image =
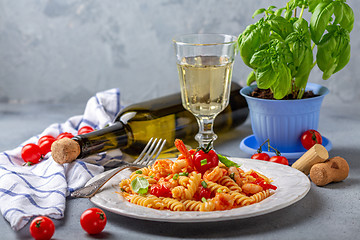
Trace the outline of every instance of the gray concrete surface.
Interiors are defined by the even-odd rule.
[[[312,183],[309,193],[300,201],[286,208],[264,215],[250,218],[214,223],[172,223],[138,220],[125,217],[106,211],[108,222],[103,233],[95,237],[86,234],[81,228],[79,221],[82,211],[95,206],[87,199],[68,199],[64,219],[54,221],[56,228],[54,239],[148,239],[257,239],[272,239],[283,240],[294,239],[309,240],[316,239],[320,240],[345,239],[357,239],[360,227],[360,209],[358,205],[360,198],[360,147],[359,143],[360,135],[359,125],[360,115],[360,106],[340,104],[332,105],[325,105],[321,111],[319,131],[333,142],[333,148],[329,153],[330,157],[341,156],[347,160],[350,166],[350,172],[348,177],[345,181],[328,185],[324,187],[318,187]],[[0,104],[0,125],[2,126],[0,146],[0,151],[11,149],[30,136],[38,134],[51,123],[64,121],[69,117],[76,114],[82,114],[84,105],[60,105],[42,104],[20,105]],[[249,118],[245,123],[232,132],[222,137],[219,141],[215,142],[215,146],[218,151],[236,157],[248,157],[239,148],[240,140],[252,133]],[[4,218],[0,216],[0,223],[1,239],[31,239],[28,229],[28,225],[18,232],[14,232]],[[38,113],[47,113],[42,115]]]
[[[124,105],[166,95],[179,91],[177,73],[171,40],[174,35],[186,33],[225,33],[237,35],[249,24],[256,21],[250,17],[257,8],[273,5],[281,6],[285,0],[226,0],[222,1],[208,0],[159,0],[153,1],[97,0],[0,0],[0,151],[11,149],[30,137],[39,133],[50,124],[64,121],[74,115],[82,114],[87,100],[96,92],[119,86]],[[358,239],[360,225],[360,140],[359,69],[360,33],[358,17],[359,1],[347,0],[355,12],[355,25],[351,36],[352,58],[347,67],[327,81],[321,80],[321,72],[315,68],[311,75],[311,81],[325,85],[330,89],[330,94],[325,98],[320,118],[319,131],[334,143],[329,156],[341,156],[348,160],[350,167],[349,177],[343,182],[322,187],[311,186],[311,190],[304,199],[284,209],[261,216],[218,223],[202,223],[188,224],[162,223],[132,219],[107,212],[108,223],[104,232],[96,237],[87,236],[79,225],[80,214],[86,209],[94,205],[86,199],[68,199],[64,219],[54,221],[57,228],[53,239],[181,239]],[[252,133],[248,121],[215,145],[219,151],[235,157],[247,157],[239,148],[240,140]],[[4,218],[0,217],[1,239],[31,239],[27,226],[19,232],[14,232]],[[244,85],[249,70],[237,55],[233,78]]]

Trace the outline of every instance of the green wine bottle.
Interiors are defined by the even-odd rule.
[[[117,116],[112,125],[96,131],[82,135],[78,135],[73,138],[79,145],[80,153],[76,158],[84,158],[90,155],[107,151],[108,150],[119,148],[122,152],[134,157],[141,152],[150,138],[160,138],[168,140],[163,150],[174,147],[174,142],[177,138],[181,139],[186,143],[193,140],[198,131],[198,125],[194,116],[183,108],[180,92],[179,93],[144,102],[131,105],[123,109]],[[225,132],[242,124],[246,119],[248,115],[248,109],[246,101],[239,93],[241,86],[236,83],[232,82],[231,88],[230,99],[228,107],[217,116],[215,120],[214,127],[214,132]]]

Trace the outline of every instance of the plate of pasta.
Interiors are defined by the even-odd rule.
[[[185,153],[176,159],[159,159],[151,166],[134,171],[124,170],[108,181],[101,191],[89,199],[96,205],[111,212],[121,215],[134,218],[154,221],[173,222],[206,222],[246,218],[266,214],[286,207],[302,199],[308,192],[310,188],[310,182],[307,176],[295,169],[281,164],[244,158],[231,157],[227,158],[219,155],[220,161],[206,169],[199,170],[187,158]],[[210,164],[208,159],[203,159],[201,165]],[[90,183],[103,175],[101,174],[88,181]]]

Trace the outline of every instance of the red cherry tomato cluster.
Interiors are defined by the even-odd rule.
[[[50,135],[45,135],[40,138],[37,143],[38,144],[31,143],[27,144],[22,148],[21,155],[22,159],[28,164],[26,165],[31,165],[39,163],[44,157],[47,153],[51,151],[51,146],[54,141],[67,137],[67,138],[71,138],[75,136],[71,133],[67,132],[62,132],[64,133],[59,134],[56,138]],[[83,126],[85,127],[80,128],[78,132],[78,135],[84,134],[95,130],[92,127],[88,126]]]
[[[286,157],[278,155],[271,157],[266,153],[257,153],[253,155],[252,154],[251,159],[253,159],[262,160],[271,162],[278,163],[286,165],[289,165],[288,160]]]
[[[86,210],[85,210],[81,216],[80,221],[80,223],[82,227],[87,233],[92,234],[98,234],[98,233],[102,232],[105,227],[107,222],[107,218],[105,214],[101,209],[97,208],[91,208]]]
[[[277,149],[273,148],[270,144],[269,139],[268,139],[261,145],[260,146],[256,153],[251,156],[251,159],[263,160],[266,161],[283,164],[285,165],[289,165],[288,159],[285,157],[280,155],[280,153]],[[262,146],[266,143],[268,143],[268,147],[269,149],[273,149],[276,154],[276,156],[270,157],[267,153],[263,153],[262,150]]]
[[[38,216],[40,217],[36,217],[31,223],[29,228],[30,232],[30,233],[34,239],[39,240],[50,240],[53,235],[55,231],[55,226],[52,220],[47,217],[43,216]]]
[[[304,148],[308,150],[316,144],[322,144],[322,138],[321,134],[318,131],[311,129],[304,132],[301,137],[301,142]]]

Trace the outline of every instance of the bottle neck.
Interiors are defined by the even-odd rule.
[[[119,121],[117,121],[112,125],[96,131],[81,135],[76,136],[72,139],[79,143],[81,152],[78,158],[84,158],[90,155],[103,152],[111,149],[122,148],[128,145],[129,138],[128,135],[128,131],[125,124]]]

